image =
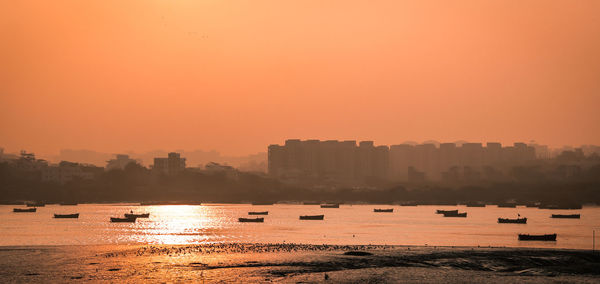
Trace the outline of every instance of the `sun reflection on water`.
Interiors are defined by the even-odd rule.
[[[150,213],[150,218],[145,220],[140,218],[140,226],[135,238],[137,242],[152,244],[179,244],[200,243],[206,241],[214,228],[218,226],[217,220],[209,215],[210,208],[206,206],[186,205],[170,205],[166,206],[152,206],[144,207],[146,213]]]

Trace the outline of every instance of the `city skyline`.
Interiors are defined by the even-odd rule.
[[[165,155],[171,152],[178,152],[184,155],[192,156],[190,165],[194,166],[212,162],[224,163],[229,165],[238,166],[239,163],[245,163],[249,161],[267,160],[268,146],[273,145],[278,143],[270,143],[260,151],[246,155],[228,155],[215,150],[199,150],[201,149],[188,150],[177,148],[165,150],[166,149],[157,149],[149,151],[135,151],[131,150],[116,152],[106,152],[89,149],[60,149],[58,153],[40,153],[32,149],[19,148],[9,149],[0,144],[0,148],[5,155],[18,155],[22,151],[33,153],[38,157],[49,161],[55,163],[62,161],[70,161],[86,163],[102,166],[110,159],[117,155],[130,155],[142,164],[147,166],[152,164],[154,157],[161,155]],[[448,141],[427,140],[419,142],[412,140],[387,144],[371,139],[360,140],[356,139],[298,139],[304,141],[309,141],[313,140],[322,141],[372,141],[379,145],[385,145],[389,146],[400,145],[411,145],[434,144],[438,147],[441,144],[451,143],[459,146],[465,143],[499,143],[504,146],[516,143],[522,143],[538,147],[543,147],[546,155],[549,157],[554,156],[565,150],[572,150],[578,148],[582,148],[584,152],[595,152],[598,145],[592,144],[570,145],[564,145],[560,147],[553,147],[549,145],[532,140],[528,142],[524,140],[520,140],[509,143],[503,143],[496,141],[468,141],[464,140]],[[287,138],[280,141],[293,140],[296,138]]]

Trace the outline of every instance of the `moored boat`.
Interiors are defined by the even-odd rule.
[[[264,222],[264,218],[260,217],[262,218],[238,218],[238,221],[241,222]]]
[[[110,220],[112,222],[126,222],[133,223],[135,222],[137,218],[125,218],[111,217]]]
[[[268,211],[262,211],[260,212],[248,212],[248,215],[268,215]]]
[[[324,215],[302,215],[304,216],[299,216],[299,219],[302,220],[322,220],[324,219]]]
[[[320,207],[323,208],[339,208],[339,204],[321,204]]]
[[[519,234],[517,238],[521,241],[556,241],[557,234],[553,234],[535,235],[523,234]]]
[[[565,218],[576,219],[580,219],[580,214],[553,214],[552,213],[551,218]]]
[[[446,212],[448,213],[443,213],[443,216],[446,217],[467,217],[467,212],[460,213],[456,212]]]
[[[374,212],[379,213],[392,213],[393,211],[393,209],[391,208],[389,209],[374,209]]]
[[[72,214],[54,214],[54,218],[77,218],[79,217],[79,213],[76,213]]]
[[[444,214],[448,213],[450,214],[454,213],[458,213],[458,209],[456,210],[436,210],[436,214]]]
[[[18,213],[37,212],[36,211],[37,208],[15,208],[14,207],[13,212]]]
[[[142,213],[138,214],[132,213],[126,213],[124,214],[125,218],[149,218],[150,213]]]
[[[514,219],[508,218],[498,218],[498,223],[511,223],[522,224],[526,224],[527,222],[527,218],[518,218]]]

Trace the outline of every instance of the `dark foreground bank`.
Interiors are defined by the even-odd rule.
[[[204,245],[144,245],[9,247],[0,247],[0,283],[26,283],[88,281],[201,282],[242,282],[331,283],[358,282],[370,283],[401,282],[508,283],[550,283],[554,282],[593,283],[600,281],[600,254],[589,251],[573,250],[491,248],[409,247],[399,246],[354,246],[275,244],[208,244]]]

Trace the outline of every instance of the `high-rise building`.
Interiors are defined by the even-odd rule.
[[[154,172],[172,175],[180,172],[184,170],[186,166],[186,159],[180,157],[180,153],[170,152],[172,153],[168,153],[168,158],[154,158],[154,163],[152,168]]]

